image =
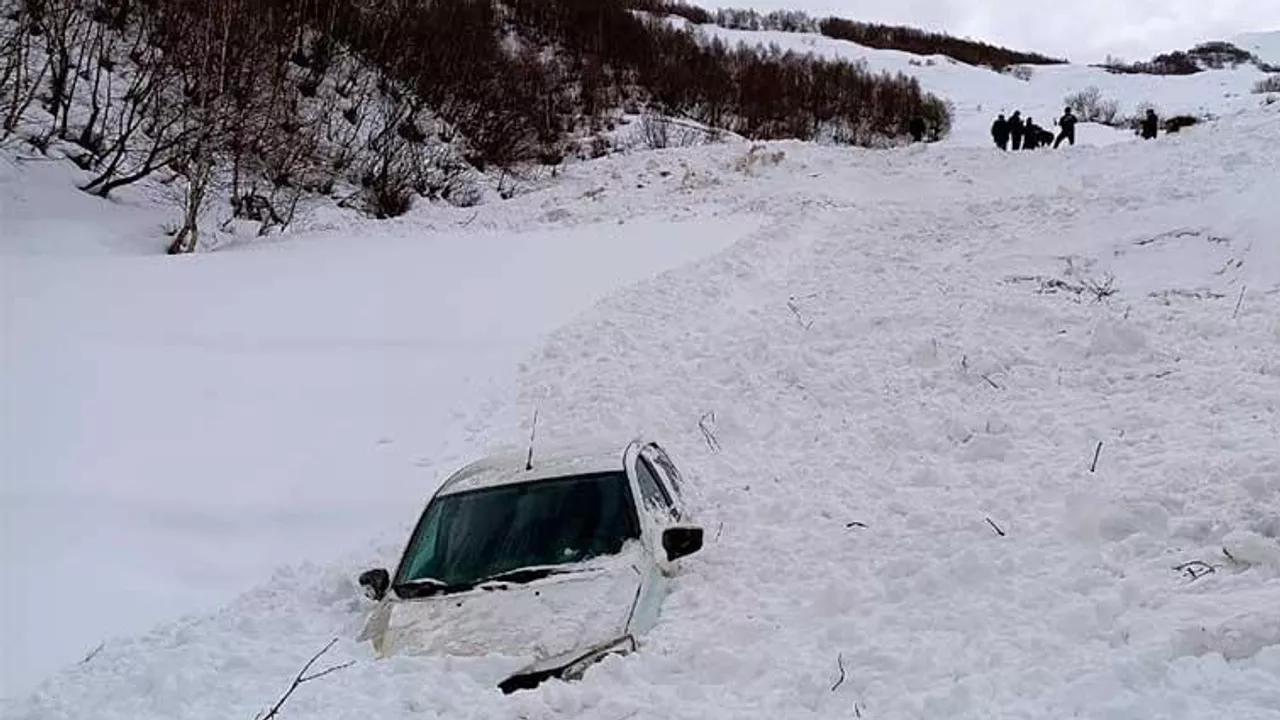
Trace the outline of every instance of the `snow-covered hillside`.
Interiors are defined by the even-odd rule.
[[[1246,33],[1235,36],[1230,42],[1254,54],[1265,63],[1280,66],[1280,29],[1275,31]]]
[[[873,49],[814,33],[734,30],[711,25],[695,25],[674,17],[671,22],[697,28],[709,38],[718,38],[730,44],[771,45],[786,51],[865,62],[872,71],[901,72],[917,77],[924,89],[954,103],[953,133],[943,142],[953,145],[974,146],[990,145],[989,127],[997,114],[1021,110],[1024,117],[1031,117],[1047,128],[1062,114],[1065,97],[1095,86],[1104,98],[1117,101],[1121,116],[1139,116],[1145,107],[1152,106],[1163,116],[1182,114],[1197,116],[1229,114],[1257,104],[1249,91],[1265,74],[1253,65],[1186,76],[1118,75],[1097,67],[1072,64],[1028,67],[1032,75],[1029,80],[958,62],[944,56],[924,57],[904,52]],[[1129,139],[1130,133],[1103,126],[1082,125],[1080,143],[1098,145]]]
[[[4,346],[4,679],[21,683],[2,713],[15,720],[249,718],[272,703],[308,656],[337,636],[332,658],[357,664],[300,689],[285,708],[287,718],[1043,718],[1048,717],[1280,719],[1280,254],[1273,201],[1280,186],[1280,107],[1235,95],[1253,78],[1245,71],[1178,79],[1128,78],[1074,68],[1039,70],[1031,83],[945,63],[911,69],[936,88],[951,81],[963,124],[953,144],[874,151],[777,142],[752,151],[740,144],[636,154],[569,166],[556,185],[503,204],[468,210],[421,207],[397,223],[358,225],[249,249],[179,259],[84,252],[68,238],[129,234],[158,222],[140,203],[93,214],[54,165],[7,162],[2,168]],[[358,570],[392,562],[426,495],[457,464],[491,447],[522,442],[535,408],[543,440],[643,430],[667,442],[697,488],[710,542],[678,579],[659,625],[635,656],[607,661],[578,682],[505,697],[495,689],[503,658],[375,660],[353,640],[368,607],[353,583]],[[1130,99],[1241,110],[1176,136],[1035,154],[979,148],[1000,97],[1034,115],[1086,80]],[[1196,579],[1179,566],[1198,561],[1214,571]]]

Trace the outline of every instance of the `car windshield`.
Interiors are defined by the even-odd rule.
[[[621,471],[555,478],[487,488],[436,497],[427,508],[412,537],[395,582],[397,592],[408,597],[452,589],[464,589],[486,579],[521,568],[545,568],[574,563],[598,556],[619,553],[627,539],[638,538],[640,533],[627,475]],[[512,574],[511,581],[529,581],[540,574]]]

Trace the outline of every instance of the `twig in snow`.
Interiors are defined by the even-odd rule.
[[[833,685],[831,688],[831,692],[835,692],[845,681],[846,677],[846,673],[843,664],[842,652],[838,656],[837,661],[839,672],[839,678]]]
[[[698,425],[708,446],[713,453],[718,452],[721,448],[720,444],[714,433],[707,424],[708,422],[715,423],[715,417],[714,411],[709,411],[702,416],[698,421]]]
[[[1247,290],[1247,286],[1242,286],[1240,294],[1233,313],[1233,320],[1237,318],[1241,307],[1246,290]]]
[[[322,671],[310,674],[308,672],[318,659],[322,656],[337,643],[338,638],[334,638],[319,651],[309,659],[296,676],[286,691],[276,703],[269,710],[256,716],[254,720],[271,720],[276,717],[284,704],[296,689],[301,685],[354,665],[354,660],[338,665],[332,666]]]
[[[1174,569],[1186,575],[1190,580],[1194,581],[1209,574],[1216,572],[1216,568],[1208,563],[1198,560],[1194,560],[1174,566]]]
[[[984,374],[979,376],[994,388],[998,390],[1001,389],[999,385],[992,380],[988,375]]]
[[[863,528],[868,528],[868,525],[862,522],[858,521],[853,521],[846,524],[845,527],[848,528],[858,527]]]
[[[805,321],[795,297],[791,296],[788,300],[787,305],[800,325],[807,330],[811,328],[813,324],[813,320]]]
[[[80,664],[86,664],[93,660],[105,647],[105,641],[103,641],[85,656],[80,662]]]
[[[466,227],[476,220],[478,216],[478,211],[475,211],[470,218],[465,221],[457,224],[461,227]]]
[[[720,539],[723,529],[724,522],[720,522],[718,525],[717,530],[714,541],[718,541]]]
[[[986,521],[1000,537],[1005,537],[1006,533],[995,523],[988,517]]]
[[[1093,473],[1096,471],[1096,467],[1098,462],[1103,443],[1099,440],[1095,448],[1095,452],[1090,466],[1090,472]]]

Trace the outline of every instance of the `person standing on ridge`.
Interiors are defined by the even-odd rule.
[[[996,145],[1002,150],[1007,151],[1010,137],[1010,125],[1004,114],[1000,114],[991,127],[991,135]]]
[[[1073,147],[1075,143],[1075,129],[1077,122],[1077,118],[1073,113],[1070,107],[1064,109],[1064,115],[1059,119],[1058,123],[1061,128],[1061,132],[1053,143],[1053,148],[1058,148],[1061,143],[1066,139]]]
[[[1021,149],[1024,131],[1024,123],[1021,117],[1020,111],[1015,111],[1008,121],[1008,126],[1013,150],[1017,150]]]
[[[1157,137],[1159,121],[1154,109],[1148,107],[1146,115],[1141,122],[1141,137],[1144,139],[1154,139]]]

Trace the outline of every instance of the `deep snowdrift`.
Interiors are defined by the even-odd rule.
[[[102,203],[73,189],[61,165],[42,163],[35,167],[0,166],[4,236],[0,246],[0,288],[4,314],[0,510],[0,607],[0,694],[24,693],[55,670],[78,660],[109,636],[138,632],[187,612],[212,610],[266,579],[280,564],[332,557],[406,521],[429,489],[433,472],[483,449],[474,432],[487,425],[488,393],[509,394],[518,362],[544,334],[614,288],[728,245],[761,222],[751,215],[680,222],[655,216],[632,225],[548,225],[514,208],[493,207],[484,216],[426,217],[295,237],[290,241],[190,257],[136,256],[164,246],[153,240],[164,218],[142,204]]]
[[[60,456],[68,479],[102,467],[110,487],[128,487],[136,521],[207,529],[209,556],[190,559],[190,579],[206,567],[244,579],[242,554],[274,549],[251,563],[254,572],[289,552],[296,561],[222,609],[117,640],[4,709],[6,718],[248,718],[273,702],[307,656],[336,636],[332,658],[358,664],[299,690],[286,707],[288,718],[984,718],[1280,718],[1280,262],[1273,201],[1280,186],[1280,108],[1270,106],[1168,138],[1038,154],[924,146],[883,153],[780,143],[756,152],[724,146],[614,158],[569,169],[560,186],[505,206],[490,228],[582,225],[564,252],[584,252],[588,238],[633,228],[646,242],[683,243],[655,221],[688,218],[693,232],[736,241],[730,250],[612,295],[543,342],[521,365],[518,401],[495,359],[495,379],[451,417],[419,362],[463,339],[459,364],[472,362],[489,326],[532,345],[518,328],[530,299],[583,275],[484,299],[488,320],[461,321],[472,305],[439,299],[468,287],[467,273],[417,269],[460,252],[497,258],[500,241],[438,256],[402,238],[382,252],[335,242],[197,259],[183,268],[19,264],[3,285],[28,319],[14,326],[32,345],[11,388],[58,388],[48,418],[80,417],[69,433],[78,453]],[[367,606],[352,583],[360,568],[392,562],[421,497],[466,454],[526,437],[534,408],[544,440],[642,429],[668,442],[698,488],[710,543],[677,581],[659,626],[635,656],[607,661],[582,680],[505,698],[494,687],[503,659],[402,658],[378,662],[352,640]],[[24,581],[61,584],[32,634],[95,613],[95,547]],[[6,438],[32,438],[25,421],[6,417]],[[1174,567],[1193,560],[1215,569],[1197,580]],[[335,560],[359,536],[377,543]],[[125,377],[138,395],[99,381]]]

